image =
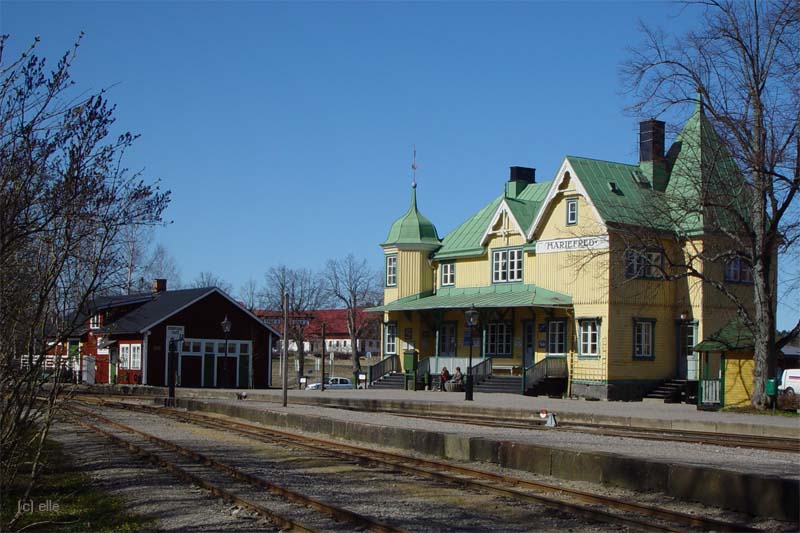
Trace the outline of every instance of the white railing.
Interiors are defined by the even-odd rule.
[[[721,380],[717,379],[718,380],[700,380],[699,385],[699,392],[700,394],[699,401],[701,405],[721,405]]]

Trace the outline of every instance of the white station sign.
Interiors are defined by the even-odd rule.
[[[599,236],[592,236],[562,239],[557,239],[536,242],[536,254],[540,254],[589,250],[605,249],[609,247],[608,236],[603,235]]]

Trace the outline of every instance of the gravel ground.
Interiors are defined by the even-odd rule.
[[[333,461],[307,450],[299,451],[286,446],[267,445],[235,434],[167,420],[151,415],[111,409],[104,409],[105,416],[191,448],[253,474],[317,498],[412,530],[429,531],[452,530],[468,531],[489,530],[516,531],[543,530],[597,531],[622,530],[606,524],[594,524],[542,506],[525,504],[503,498],[465,490],[400,473],[385,474],[342,460]],[[484,464],[482,468],[517,477],[525,478],[666,507],[692,514],[700,514],[734,522],[746,523],[749,518],[728,512],[673,500],[661,494],[643,494],[578,482],[565,482],[546,477]],[[762,521],[751,525],[766,530],[790,529],[792,525],[773,521]],[[463,429],[474,433],[475,427],[469,426]],[[250,527],[257,529],[261,527],[251,522]],[[357,413],[343,412],[352,416]]]
[[[551,531],[626,531],[622,528],[604,523],[593,523],[541,505],[522,504],[513,500],[469,490],[393,471],[385,472],[359,465],[354,461],[341,460],[281,445],[269,445],[233,434],[168,420],[151,415],[106,409],[103,414],[117,421],[188,447],[231,465],[302,493],[414,531],[484,531],[491,530],[514,531],[546,530]],[[309,521],[314,527],[328,531],[343,530],[334,526]],[[259,502],[258,490],[241,495]],[[117,433],[128,440],[135,440],[130,434]],[[191,467],[191,471],[199,473],[205,467]],[[159,451],[163,457],[168,453]]]
[[[735,448],[674,442],[594,435],[561,429],[549,431],[486,427],[437,421],[433,423],[422,419],[398,416],[382,413],[374,413],[296,404],[284,408],[271,402],[253,402],[248,399],[247,406],[278,412],[323,416],[343,421],[357,421],[368,424],[417,429],[431,429],[433,425],[436,431],[543,445],[556,448],[595,452],[606,452],[673,464],[713,467],[762,475],[771,475],[800,480],[800,453],[777,452],[747,448]],[[226,400],[216,400],[221,402],[242,404],[240,402]]]
[[[162,531],[200,532],[211,531],[227,532],[276,529],[233,506],[213,497],[205,490],[178,481],[170,474],[145,461],[136,459],[126,452],[93,433],[66,422],[55,424],[51,432],[51,437],[64,445],[64,451],[70,455],[76,465],[86,471],[100,489],[113,493],[126,502],[131,513],[156,519],[158,529]]]

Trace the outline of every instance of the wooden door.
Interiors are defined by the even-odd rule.
[[[186,387],[197,388],[202,387],[202,356],[193,356],[183,355],[181,356],[180,369],[180,387]]]

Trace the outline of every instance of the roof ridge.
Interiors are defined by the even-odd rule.
[[[570,159],[570,158],[575,159],[581,159],[590,161],[594,161],[611,164],[626,166],[635,168],[639,168],[639,164],[624,163],[616,161],[612,161],[603,159],[571,155],[566,155],[565,158]]]

